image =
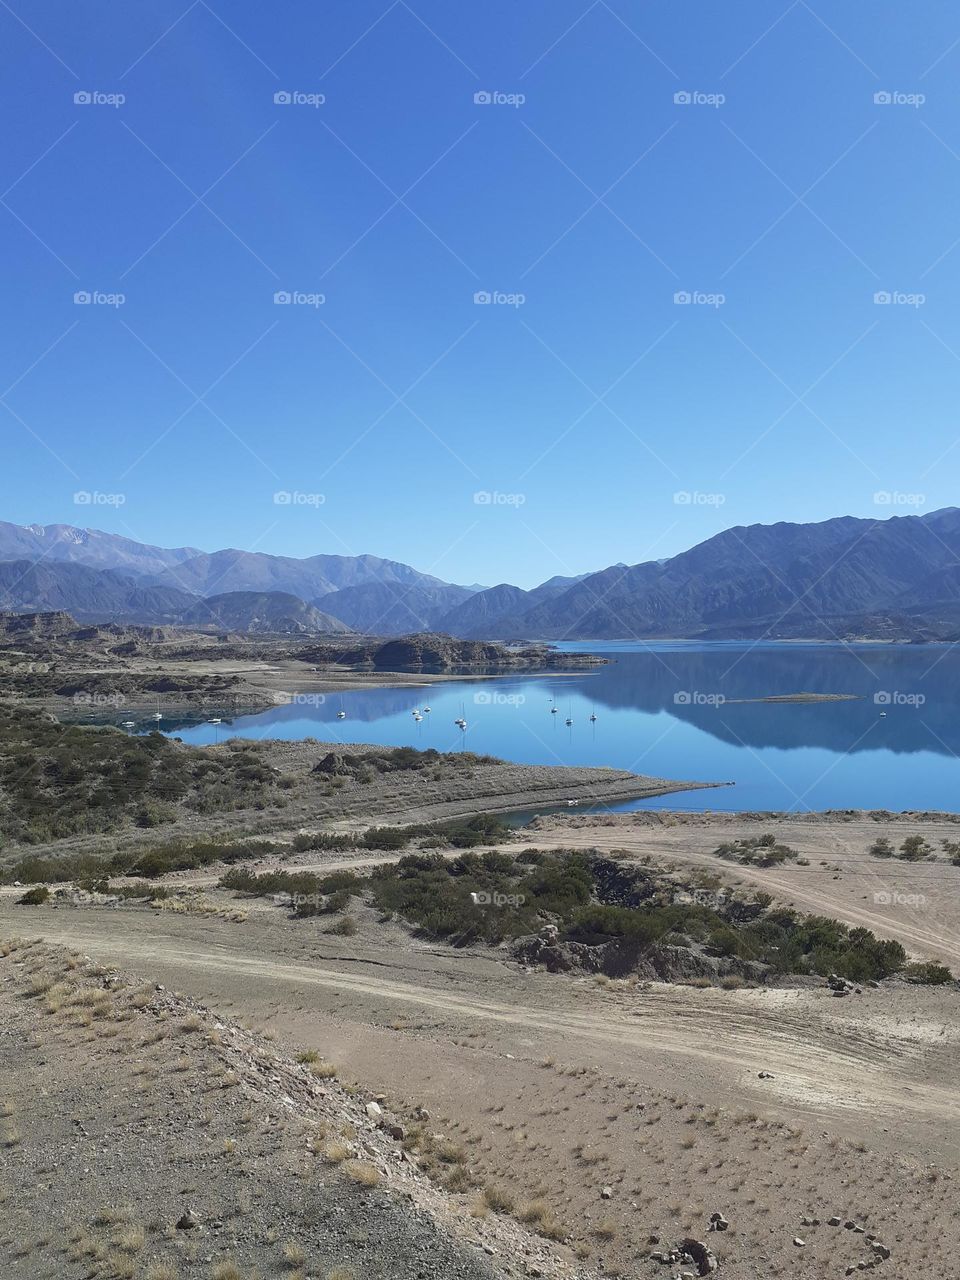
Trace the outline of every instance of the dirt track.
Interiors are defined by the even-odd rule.
[[[894,983],[839,1000],[818,984],[732,991],[654,984],[647,989],[522,969],[491,949],[459,950],[415,940],[403,927],[359,906],[356,937],[332,936],[321,919],[294,921],[267,900],[246,900],[244,922],[128,907],[19,907],[9,891],[0,894],[0,935],[41,935],[198,998],[216,1011],[272,1033],[290,1051],[317,1046],[350,1078],[405,1107],[426,1106],[439,1129],[465,1144],[480,1178],[512,1187],[518,1197],[541,1196],[584,1235],[597,1265],[647,1277],[660,1272],[637,1268],[635,1250],[649,1231],[701,1231],[710,1211],[719,1207],[738,1223],[720,1253],[728,1280],[749,1280],[788,1264],[795,1280],[824,1280],[858,1261],[856,1239],[820,1237],[801,1254],[790,1248],[804,1213],[854,1215],[898,1247],[899,1275],[923,1274],[942,1248],[954,1173],[934,1187],[931,1161],[947,1172],[960,1166],[960,1097],[955,1086],[960,1045],[960,992]],[[600,819],[582,815],[547,819],[521,845],[595,847],[696,866],[770,891],[796,904],[898,937],[912,950],[949,959],[960,953],[950,934],[960,867],[866,858],[865,845],[881,832],[873,822],[783,821],[776,834],[809,858],[809,867],[741,868],[714,857],[718,840],[769,828],[770,819],[692,817],[673,826],[625,815]],[[926,884],[924,909],[873,903],[873,892],[917,893]],[[385,859],[367,854],[329,858],[307,853],[296,865],[364,865]],[[212,870],[181,876],[228,903]],[[599,1204],[599,1187],[614,1187],[614,1200]]]

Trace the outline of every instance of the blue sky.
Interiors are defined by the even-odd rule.
[[[0,518],[90,525],[162,545],[231,546],[295,555],[369,552],[406,561],[449,580],[533,584],[550,576],[673,554],[731,524],[909,513],[954,503],[960,446],[960,111],[960,11],[950,3],[813,5],[800,1],[491,0],[472,6],[429,0],[290,0],[277,10],[246,1],[11,3],[1,9],[5,135],[0,226],[4,250]]]

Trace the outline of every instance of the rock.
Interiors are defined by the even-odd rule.
[[[657,1233],[651,1233],[648,1237],[648,1243],[652,1245],[659,1244],[661,1240],[661,1236]]]
[[[386,1131],[393,1140],[402,1142],[406,1136],[406,1132],[402,1125],[398,1124],[391,1124],[386,1127]]]
[[[758,1073],[758,1078],[763,1079],[771,1079],[775,1078],[772,1073],[763,1070]]]
[[[199,1221],[192,1209],[187,1208],[175,1225],[178,1230],[192,1230],[200,1226]]]
[[[708,1231],[726,1231],[729,1226],[729,1222],[721,1212],[714,1212],[711,1216]]]
[[[801,1248],[805,1247],[806,1243],[802,1238],[798,1237],[794,1237],[793,1241],[793,1245],[797,1247]]]
[[[841,1225],[841,1219],[838,1215],[834,1215],[828,1219],[828,1225],[836,1227]]]
[[[883,1259],[888,1259],[891,1253],[890,1249],[879,1241],[874,1241],[871,1246],[874,1253]]]
[[[368,1118],[373,1122],[377,1122],[382,1118],[383,1114],[382,1110],[378,1103],[371,1101],[366,1104],[365,1110]]]
[[[611,1199],[613,1195],[613,1189],[609,1186],[604,1186],[601,1191],[601,1197],[607,1200]]]
[[[685,1238],[682,1243],[682,1249],[697,1266],[699,1276],[704,1277],[717,1271],[719,1264],[715,1255],[704,1243],[692,1238]]]

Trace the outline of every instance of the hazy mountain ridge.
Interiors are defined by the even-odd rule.
[[[960,509],[880,520],[840,517],[814,524],[783,523],[733,527],[671,558],[632,565],[619,564],[579,578],[555,577],[529,591],[505,582],[482,590],[450,584],[402,563],[371,556],[314,556],[302,559],[227,549],[211,553],[143,546],[113,535],[61,525],[23,527],[0,522],[0,584],[0,607],[27,612],[65,609],[80,618],[165,623],[214,615],[201,607],[202,598],[221,601],[214,610],[233,628],[350,631],[388,636],[438,630],[465,639],[762,638],[830,638],[853,635],[881,638],[953,639],[960,614]]]

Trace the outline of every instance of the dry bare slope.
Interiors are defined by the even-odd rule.
[[[271,1031],[288,1051],[319,1042],[350,1080],[389,1096],[390,1109],[407,1126],[419,1106],[431,1113],[427,1129],[451,1142],[455,1193],[467,1218],[481,1186],[515,1214],[555,1224],[586,1263],[609,1274],[655,1280],[698,1268],[659,1260],[691,1239],[709,1245],[728,1280],[752,1280],[766,1274],[825,1280],[868,1262],[887,1276],[951,1275],[960,1240],[954,1207],[960,1127],[955,1064],[960,1041],[957,991],[889,983],[842,1001],[818,984],[749,990],[609,982],[524,970],[488,948],[457,950],[428,943],[370,909],[357,909],[358,934],[338,937],[318,918],[295,922],[272,904],[251,904],[247,917],[75,907],[19,908],[3,898],[0,916],[119,964],[183,987],[212,1007]],[[725,1231],[708,1231],[715,1212],[729,1224]]]
[[[76,953],[29,942],[0,943],[0,1115],[2,1224],[0,1228],[0,1275],[63,1280],[172,1280],[185,1275],[224,1280],[277,1276],[334,1280],[486,1280],[518,1274],[573,1276],[551,1247],[508,1219],[471,1217],[428,1181],[405,1151],[377,1103],[337,1083],[333,1068],[314,1052],[287,1059],[265,1038],[213,1017],[206,1009],[150,983],[134,982]]]

